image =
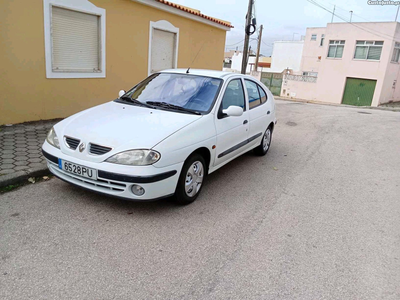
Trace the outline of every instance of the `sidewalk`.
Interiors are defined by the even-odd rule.
[[[46,163],[41,151],[41,147],[45,139],[48,132],[58,120],[51,120],[47,121],[40,121],[17,124],[10,126],[0,126],[0,188],[9,185],[19,183],[30,177],[42,176],[48,174]]]

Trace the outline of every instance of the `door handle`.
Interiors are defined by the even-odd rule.
[[[248,120],[244,120],[243,122],[243,126],[244,125],[248,123]]]
[[[267,115],[271,114],[270,113],[270,111],[267,111]]]

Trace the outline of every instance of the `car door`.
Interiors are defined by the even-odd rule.
[[[240,153],[247,144],[249,124],[248,119],[248,110],[246,103],[244,88],[241,78],[234,78],[228,82],[217,113],[215,119],[215,123],[217,135],[217,148],[216,146],[217,153],[214,165],[216,166],[228,161]],[[232,105],[235,106],[239,106],[243,108],[243,115],[239,116],[228,116],[223,114],[222,110],[227,108]]]
[[[268,101],[267,93],[265,91],[259,84],[252,80],[246,79],[245,80],[246,91],[249,103],[249,147],[255,147],[260,141],[262,136],[270,123],[269,119],[271,119],[272,113],[270,105],[272,101]]]

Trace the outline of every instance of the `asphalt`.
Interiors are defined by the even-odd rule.
[[[256,157],[249,152],[209,176],[201,195],[195,203],[184,207],[177,206],[165,200],[153,203],[136,203],[119,200],[85,191],[56,179],[28,185],[0,196],[0,299],[400,299],[400,185],[399,181],[400,113],[396,112],[277,101],[278,121],[270,151],[264,158]]]

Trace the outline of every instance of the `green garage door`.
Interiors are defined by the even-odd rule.
[[[347,78],[345,89],[343,97],[342,104],[352,105],[359,106],[371,106],[372,101],[376,84],[376,80],[372,80],[353,78]]]

